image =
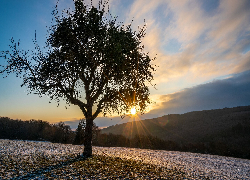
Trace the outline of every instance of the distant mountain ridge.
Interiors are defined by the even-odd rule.
[[[220,141],[227,142],[227,141],[238,144],[239,143],[247,143],[246,145],[250,146],[250,133],[248,133],[248,129],[250,132],[250,106],[239,106],[239,107],[210,110],[196,111],[190,112],[183,114],[171,114],[156,118],[125,123],[108,127],[101,130],[102,133],[109,133],[123,135],[129,138],[131,138],[138,134],[139,135],[151,135],[166,140],[177,142],[182,145],[193,143],[201,143],[214,141],[218,142]],[[249,139],[247,142],[247,137]]]

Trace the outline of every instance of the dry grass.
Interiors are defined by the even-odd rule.
[[[2,140],[0,142],[0,179],[198,179],[196,178],[192,178],[190,174],[185,173],[179,169],[173,168],[170,169],[166,167],[143,162],[139,158],[138,160],[122,158],[111,155],[94,154],[93,157],[86,159],[78,155],[82,150],[82,146],[65,145],[61,144],[38,142],[20,141]],[[200,177],[200,179],[205,179],[205,177]]]
[[[67,160],[61,161],[57,161],[54,159],[50,159],[40,156],[34,160],[27,158],[20,159],[15,157],[11,157],[1,158],[1,167],[0,178],[7,179],[50,179],[187,179],[185,178],[191,179],[191,177],[187,177],[184,173],[177,170],[171,170],[161,167],[155,165],[142,163],[141,161],[130,160],[126,160],[119,158],[99,155],[95,155],[91,158],[86,159],[80,158],[70,158],[70,155]]]

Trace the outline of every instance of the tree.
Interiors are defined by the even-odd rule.
[[[138,111],[143,113],[150,102],[149,95],[149,85],[153,79],[153,73],[155,69],[151,63],[152,59],[143,51],[144,47],[141,43],[145,33],[146,27],[144,26],[136,31],[132,31],[131,24],[127,26],[122,25],[115,20],[109,13],[105,11],[108,2],[99,1],[99,9],[93,6],[89,7],[80,0],[74,1],[75,9],[73,12],[68,12],[63,16],[59,16],[56,8],[53,13],[56,22],[49,28],[49,36],[47,39],[47,53],[39,47],[35,41],[35,51],[29,51],[19,50],[20,42],[16,43],[12,37],[11,42],[10,51],[3,51],[1,56],[7,58],[7,64],[0,71],[0,73],[5,74],[15,73],[23,78],[23,84],[20,86],[27,86],[31,93],[33,92],[41,96],[46,95],[58,102],[64,100],[69,104],[78,105],[86,119],[84,149],[84,156],[92,156],[92,128],[94,119],[101,113],[105,116],[108,114],[116,113],[122,116],[134,105]]]

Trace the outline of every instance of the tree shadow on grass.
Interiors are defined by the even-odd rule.
[[[43,176],[42,175],[52,171],[56,169],[58,169],[64,167],[65,167],[79,161],[84,161],[88,159],[89,158],[80,155],[79,154],[76,158],[68,160],[64,162],[59,162],[58,164],[49,166],[30,172],[23,176],[17,176],[12,179],[24,179],[39,178],[39,176]]]

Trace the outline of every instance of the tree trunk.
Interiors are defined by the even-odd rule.
[[[87,157],[91,157],[92,155],[92,132],[93,122],[92,118],[86,118],[86,125],[84,139],[84,149],[83,156]]]

